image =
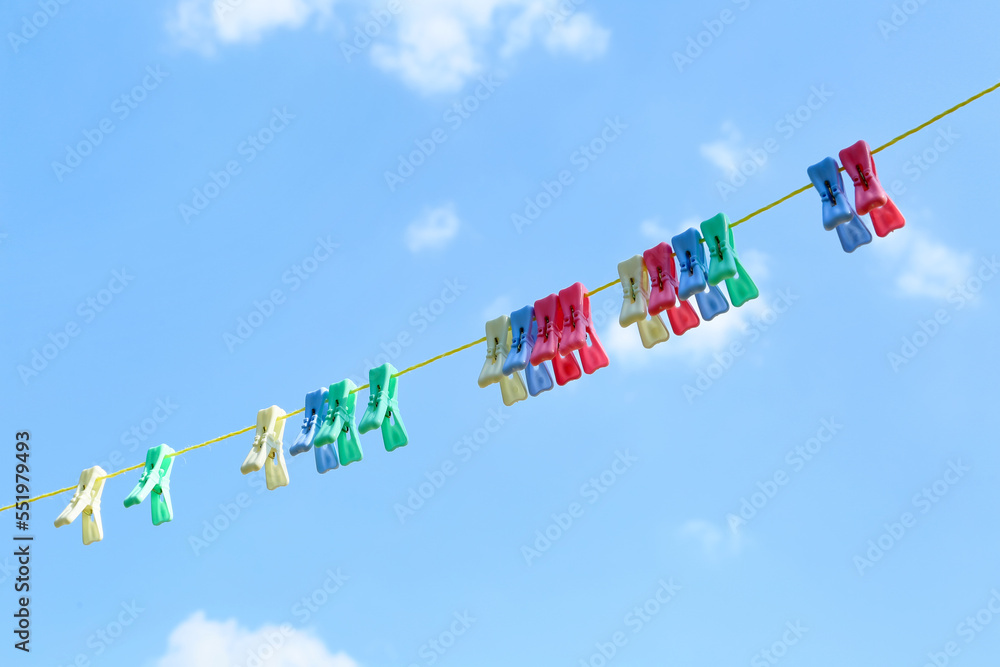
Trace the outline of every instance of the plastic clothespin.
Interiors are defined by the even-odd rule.
[[[706,254],[698,230],[690,228],[671,239],[680,266],[678,297],[685,300],[695,295],[702,320],[709,321],[729,310],[729,305],[721,291],[716,285],[709,285],[706,270]]]
[[[126,508],[140,504],[152,491],[154,494],[150,501],[151,508],[152,524],[159,525],[171,521],[173,517],[172,503],[169,486],[174,450],[165,444],[149,448],[147,452],[144,470],[138,482],[123,503]]]
[[[843,178],[836,159],[828,157],[807,168],[807,173],[812,183],[819,193],[822,201],[822,209],[823,225],[826,230],[836,229],[843,249],[846,253],[852,253],[859,247],[872,242],[872,235],[852,207],[846,195]]]
[[[388,452],[408,444],[408,435],[399,413],[397,379],[395,375],[398,371],[389,363],[369,370],[369,404],[357,429],[363,434],[381,426],[384,446]]]
[[[715,285],[724,280],[732,303],[736,308],[759,296],[759,290],[739,260],[735,247],[733,229],[727,216],[723,213],[720,213],[701,223],[701,231],[709,250],[711,261],[708,273],[708,281],[710,285]]]
[[[292,457],[309,451],[313,446],[315,437],[324,422],[327,411],[327,387],[308,393],[305,398],[305,408],[301,430],[290,448],[289,452]]]
[[[349,378],[329,386],[328,395],[328,408],[325,420],[317,434],[314,443],[317,471],[323,473],[336,468],[341,464],[345,465],[362,460],[363,455],[360,443],[360,437],[355,421],[357,398],[356,392],[357,386]]]
[[[649,315],[656,315],[666,311],[674,334],[679,336],[699,325],[700,321],[689,301],[678,299],[678,289],[679,285],[673,250],[669,244],[663,242],[643,253],[643,261],[652,282],[648,306]]]
[[[71,524],[82,512],[82,537],[84,546],[103,540],[103,529],[100,511],[101,498],[105,482],[104,478],[107,474],[99,465],[85,470],[81,473],[77,488],[70,502],[57,518],[54,523],[56,528]]]
[[[504,374],[504,368],[511,346],[510,318],[506,314],[487,322],[485,326],[487,350],[486,359],[478,379],[479,387],[484,388],[499,382],[504,405],[510,406],[527,398],[527,391],[521,373],[515,370],[511,375]]]
[[[855,185],[855,202],[858,215],[870,214],[875,231],[878,236],[883,237],[905,225],[905,219],[883,188],[878,178],[876,165],[869,146],[863,139],[841,151],[838,156]]]
[[[609,359],[602,346],[592,322],[590,301],[583,283],[577,282],[559,292],[559,303],[564,316],[562,335],[559,345],[559,355],[567,356],[578,350],[584,372],[591,374],[609,365]]]
[[[649,349],[659,343],[669,339],[669,331],[661,315],[657,314],[647,319],[648,300],[650,293],[649,275],[641,255],[635,255],[617,265],[623,292],[623,303],[619,319],[620,325],[625,328],[637,323],[643,346]]]
[[[560,342],[564,323],[564,319],[558,295],[552,294],[535,302],[534,310],[537,327],[537,333],[534,347],[530,355],[530,363],[536,367],[547,361],[551,361],[556,384],[562,386],[583,376],[581,370],[574,355],[564,356],[560,354]]]
[[[534,308],[529,305],[511,313],[510,322],[512,337],[512,347],[503,366],[503,372],[506,376],[523,369],[529,394],[534,397],[553,388],[554,384],[546,363],[535,366],[530,363],[530,357],[536,341],[537,331],[533,323],[534,313]]]
[[[283,434],[285,423],[285,411],[275,405],[258,411],[257,426],[252,447],[241,467],[241,471],[244,475],[265,468],[265,476],[268,489],[272,490],[289,484],[289,475],[283,452]]]

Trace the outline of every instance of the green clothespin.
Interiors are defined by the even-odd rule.
[[[701,223],[701,231],[709,250],[710,263],[707,278],[710,285],[717,285],[724,280],[732,303],[736,308],[759,296],[759,290],[740,262],[736,252],[732,227],[727,216],[722,212]]]
[[[408,435],[400,416],[397,395],[397,370],[390,364],[385,364],[369,371],[369,404],[358,428],[361,433],[366,433],[377,428],[381,427],[384,445],[388,452],[408,444]]]
[[[152,521],[154,525],[160,525],[173,519],[172,503],[169,488],[170,474],[172,465],[174,450],[165,444],[148,449],[146,457],[145,467],[138,483],[123,503],[126,508],[140,504],[152,491],[154,495],[151,499],[151,509]]]
[[[314,440],[317,469],[321,474],[338,466],[337,456],[339,452],[339,466],[362,460],[362,453],[358,431],[355,421],[357,399],[356,392],[357,387],[349,378],[329,386],[328,396],[329,405],[325,420]],[[335,444],[337,449],[328,449]]]

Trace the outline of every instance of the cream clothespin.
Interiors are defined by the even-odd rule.
[[[289,475],[284,456],[282,442],[285,420],[281,419],[286,413],[277,405],[258,411],[256,431],[252,447],[241,467],[241,473],[246,474],[264,469],[268,489],[272,490],[289,484]]]
[[[509,316],[503,315],[486,323],[487,353],[485,362],[478,380],[479,387],[484,388],[492,384],[499,383],[504,404],[510,406],[527,398],[527,390],[520,372],[515,370],[509,375],[504,374],[504,364],[511,349],[512,341]]]
[[[643,346],[648,349],[669,339],[669,332],[660,314],[656,314],[647,319],[648,302],[650,293],[650,282],[649,275],[642,256],[636,255],[618,264],[618,269],[623,292],[623,303],[619,321],[623,329],[633,324],[637,324]]]
[[[77,488],[70,502],[54,522],[56,528],[71,524],[83,512],[82,527],[83,544],[87,545],[103,540],[103,530],[100,512],[100,503],[105,481],[106,472],[99,465],[82,471]]]

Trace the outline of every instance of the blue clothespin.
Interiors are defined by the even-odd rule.
[[[673,237],[671,242],[679,264],[679,283],[678,292],[681,300],[686,300],[695,295],[704,291],[708,286],[706,271],[706,252],[699,231],[694,228],[690,228],[680,234]]]
[[[836,160],[830,156],[807,168],[808,176],[820,195],[822,202],[823,225],[827,231],[836,229],[844,252],[851,253],[859,247],[872,242],[872,236],[861,218],[855,213],[845,192],[843,178]]]
[[[527,387],[531,396],[536,396],[553,388],[554,384],[546,362],[542,362],[539,366],[530,365],[530,356],[536,340],[537,328],[533,322],[534,316],[534,307],[530,305],[511,313],[510,322],[513,339],[511,348],[503,367],[503,374],[508,375],[524,369]]]
[[[313,447],[315,436],[325,419],[328,407],[327,400],[328,389],[324,388],[308,393],[305,398],[305,409],[301,430],[288,452],[293,456],[307,452]]]
[[[707,260],[706,253],[699,231],[693,227],[673,237],[671,244],[677,257],[679,266],[679,277],[678,295],[681,300],[686,300],[695,295],[702,320],[707,321],[729,310],[729,304],[719,288],[708,283],[706,264]]]

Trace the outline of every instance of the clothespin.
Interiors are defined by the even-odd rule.
[[[289,450],[291,457],[308,451],[313,447],[315,436],[324,422],[327,411],[327,388],[323,387],[306,395],[305,400],[305,408],[301,430]]]
[[[246,474],[259,471],[263,466],[268,489],[272,490],[289,484],[289,475],[283,452],[283,434],[285,423],[285,411],[278,406],[274,405],[258,411],[256,431],[252,447],[241,467],[241,473]]]
[[[384,445],[388,452],[408,444],[408,435],[400,416],[397,395],[397,371],[392,365],[387,363],[379,367],[371,369],[369,373],[369,404],[357,429],[363,434],[381,426]]]
[[[687,299],[694,294],[703,320],[708,321],[729,310],[729,305],[721,291],[716,285],[709,285],[706,270],[706,254],[698,230],[691,228],[672,238],[672,244],[675,251],[680,269],[678,294],[681,299]]]
[[[619,320],[620,325],[624,328],[637,324],[643,346],[649,349],[659,343],[669,339],[669,331],[661,315],[657,314],[647,319],[650,284],[649,275],[641,255],[635,255],[617,265],[623,292],[623,302]]]
[[[99,465],[85,470],[81,473],[77,488],[70,502],[57,518],[54,523],[56,528],[71,524],[82,512],[82,537],[84,546],[103,540],[103,530],[100,510],[101,498],[105,482],[104,478],[107,474]]]
[[[720,213],[701,223],[701,231],[709,250],[711,260],[708,272],[708,281],[710,285],[717,285],[724,280],[732,303],[736,308],[759,296],[759,290],[739,260],[735,247],[733,229],[727,216],[723,213]]]
[[[566,356],[578,350],[584,372],[591,374],[609,365],[609,359],[597,335],[591,319],[591,304],[586,289],[582,283],[578,282],[559,292],[559,302],[564,318],[561,339],[559,343],[559,354]]]
[[[855,186],[855,198],[856,208],[859,215],[870,214],[873,226],[878,236],[883,237],[905,225],[905,219],[887,194],[879,181],[873,156],[869,146],[863,139],[839,152],[840,159]]]
[[[832,157],[828,157],[806,169],[811,181],[821,196],[823,225],[826,230],[836,229],[843,249],[846,253],[851,253],[859,247],[872,242],[872,235],[852,207],[846,195],[842,173],[836,160]]]
[[[643,253],[643,262],[652,281],[648,305],[649,315],[657,315],[666,311],[675,335],[681,336],[687,331],[699,325],[700,321],[689,301],[679,299],[678,294],[679,285],[673,250],[669,244],[663,242]]]
[[[534,313],[534,308],[529,305],[511,313],[510,322],[512,337],[512,347],[503,366],[503,375],[510,375],[523,369],[529,394],[534,397],[553,388],[554,384],[546,363],[535,366],[530,363],[530,357],[536,341],[537,331],[533,323]]]
[[[151,506],[152,523],[157,526],[170,521],[174,518],[169,487],[170,479],[174,450],[165,444],[149,448],[147,452],[144,470],[138,482],[123,503],[126,508],[140,504],[152,491]]]
[[[521,373],[515,370],[511,375],[504,374],[504,366],[511,348],[510,318],[506,314],[487,322],[485,326],[486,332],[487,355],[477,383],[482,388],[499,383],[504,404],[508,406],[527,398],[527,391]]]
[[[535,302],[534,308],[537,331],[535,344],[530,355],[530,363],[536,367],[547,361],[551,361],[556,383],[561,386],[582,377],[582,373],[574,355],[570,354],[566,356],[560,355],[560,344],[564,323],[564,318],[558,295],[552,294]]]
[[[324,422],[314,441],[317,472],[323,473],[336,468],[341,464],[346,465],[363,459],[359,433],[355,421],[357,398],[356,392],[357,386],[349,378],[329,386],[328,395],[328,408]]]

